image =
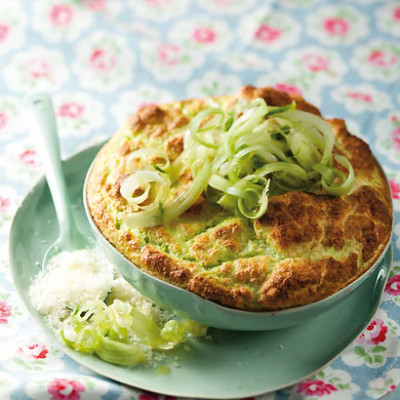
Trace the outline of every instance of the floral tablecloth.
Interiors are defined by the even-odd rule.
[[[73,400],[85,399],[156,400],[164,397],[120,385],[81,367],[54,347],[27,314],[14,289],[10,276],[7,245],[8,232],[13,213],[29,188],[42,173],[40,160],[25,125],[21,101],[25,94],[36,91],[53,93],[64,157],[112,134],[127,116],[145,104],[181,98],[234,92],[243,84],[272,85],[283,91],[300,93],[321,108],[324,115],[344,118],[352,132],[366,140],[386,169],[392,187],[396,219],[393,239],[394,265],[380,309],[365,331],[346,352],[320,373],[293,387],[260,398],[271,400],[355,400],[374,399],[394,389],[400,381],[400,107],[400,1],[356,0],[343,1],[335,0],[125,0],[0,0],[0,257],[0,399]]]

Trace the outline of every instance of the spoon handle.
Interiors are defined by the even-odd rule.
[[[47,95],[43,94],[38,94],[28,97],[27,102],[29,113],[28,121],[30,125],[29,128],[35,141],[36,147],[43,161],[45,173],[56,211],[60,233],[60,239],[63,240],[65,247],[73,248],[73,221],[68,194],[65,183],[59,145],[56,122],[51,98]]]

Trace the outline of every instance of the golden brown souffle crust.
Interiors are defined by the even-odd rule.
[[[292,192],[270,198],[268,210],[262,218],[254,221],[235,216],[215,204],[208,203],[202,195],[188,211],[168,224],[150,228],[132,229],[124,225],[118,217],[119,212],[134,212],[119,192],[121,181],[130,173],[126,164],[127,156],[136,149],[150,147],[164,149],[172,162],[183,150],[183,135],[192,116],[208,105],[207,99],[194,99],[159,105],[150,105],[139,110],[128,122],[99,152],[92,167],[87,186],[87,198],[91,214],[100,231],[113,246],[136,266],[148,274],[197,294],[205,298],[228,307],[252,311],[278,310],[307,304],[324,298],[342,289],[368,270],[382,253],[390,238],[392,225],[392,212],[390,194],[385,177],[366,143],[349,133],[342,119],[327,120],[335,134],[335,153],[345,155],[353,165],[356,177],[355,185],[348,195],[340,197]],[[271,88],[256,88],[247,85],[235,96],[221,96],[213,99],[223,107],[228,107],[240,95],[250,100],[262,96],[270,106],[283,106],[295,100],[299,109],[321,116],[319,110],[296,94],[290,95]],[[181,186],[187,185],[192,179],[189,170],[180,177]]]

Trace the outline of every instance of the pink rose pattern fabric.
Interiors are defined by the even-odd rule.
[[[303,382],[298,385],[298,393],[303,393],[307,396],[314,396],[320,397],[326,394],[329,395],[334,392],[338,390],[334,385],[327,383],[319,379],[316,380],[310,379]]]
[[[17,351],[25,356],[35,359],[44,359],[47,357],[48,351],[45,344],[41,343],[31,343],[26,345],[23,347],[19,347]]]
[[[81,392],[84,392],[86,389],[84,385],[78,381],[73,380],[61,379],[55,379],[49,383],[47,389],[48,393],[52,396],[52,400],[81,400]]]
[[[28,135],[22,104],[23,95],[43,90],[52,94],[64,155],[69,155],[88,144],[111,135],[124,120],[141,107],[180,98],[235,92],[243,84],[270,85],[285,92],[300,94],[323,109],[326,115],[346,118],[349,127],[367,141],[387,171],[396,215],[393,240],[394,264],[386,285],[382,303],[375,317],[342,355],[322,371],[290,388],[260,397],[265,400],[355,400],[374,399],[393,390],[400,382],[400,163],[400,6],[397,0],[351,0],[344,2],[329,0],[276,0],[267,3],[261,0],[37,0],[0,1],[0,247],[6,251],[8,232],[13,214],[28,189],[42,174],[42,164],[33,139]],[[2,398],[66,400],[104,399],[171,400],[175,398],[123,387],[100,377],[92,377],[52,345],[27,315],[10,282],[7,261],[5,256],[0,271],[0,370]]]
[[[0,301],[0,324],[3,325],[7,325],[8,323],[8,319],[12,314],[12,306],[5,301]]]

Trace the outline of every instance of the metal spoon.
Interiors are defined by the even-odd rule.
[[[62,251],[71,251],[84,248],[88,242],[86,238],[80,233],[75,224],[70,206],[71,204],[64,179],[62,163],[60,153],[56,122],[51,98],[47,95],[43,94],[31,95],[27,100],[27,106],[29,113],[30,130],[33,136],[39,153],[43,161],[45,173],[54,204],[56,212],[59,228],[59,235],[55,242],[51,245],[45,254],[42,264],[42,269],[45,270],[51,258]]]

